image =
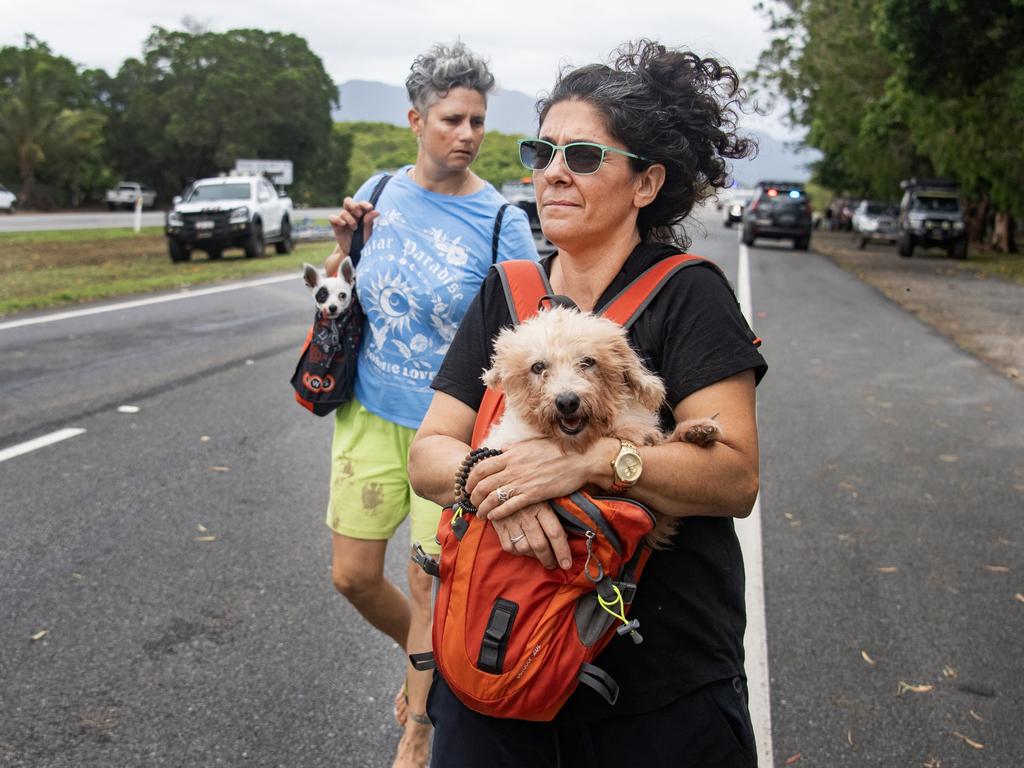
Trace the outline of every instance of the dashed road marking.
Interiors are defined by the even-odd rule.
[[[83,434],[87,430],[80,428],[65,428],[19,444],[0,450],[0,462],[2,462],[70,438]]]

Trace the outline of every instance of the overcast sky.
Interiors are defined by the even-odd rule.
[[[614,47],[630,38],[653,37],[664,43],[722,57],[742,72],[752,68],[769,39],[766,18],[754,9],[756,0],[637,0],[631,3],[555,2],[540,0],[437,0],[430,2],[407,0],[375,0],[331,2],[324,0],[221,0],[202,2],[191,0],[96,0],[90,3],[73,0],[3,0],[0,45],[22,45],[24,33],[32,33],[59,53],[86,67],[100,67],[114,74],[125,58],[140,56],[145,39],[154,25],[180,30],[187,15],[215,32],[243,26],[294,33],[305,38],[336,83],[356,78],[402,85],[412,58],[435,42],[460,38],[490,61],[500,87],[533,95],[550,88],[560,65],[603,60]],[[774,117],[750,119],[746,127],[789,138],[789,132]]]

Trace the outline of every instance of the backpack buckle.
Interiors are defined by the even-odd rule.
[[[434,577],[439,577],[439,566],[437,560],[427,554],[423,549],[419,542],[413,545],[411,556],[411,560],[418,565],[427,574]]]

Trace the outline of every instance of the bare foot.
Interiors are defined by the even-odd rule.
[[[402,686],[394,699],[394,705],[393,709],[395,718],[399,726],[404,727],[407,721],[408,714],[408,696],[406,683],[403,681]]]
[[[427,719],[426,724],[419,722],[419,718],[424,716],[407,718],[404,732],[399,742],[392,768],[427,768],[430,761],[430,750],[432,727]]]

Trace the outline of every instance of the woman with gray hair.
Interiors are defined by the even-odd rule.
[[[412,544],[435,556],[441,551],[435,537],[441,508],[415,495],[406,475],[409,445],[431,401],[431,382],[464,315],[494,260],[538,258],[524,211],[508,204],[493,186],[469,170],[483,142],[487,96],[496,83],[485,62],[459,41],[450,46],[437,44],[414,60],[406,84],[411,104],[407,119],[419,145],[415,164],[401,168],[392,176],[375,174],[330,218],[337,244],[326,263],[327,274],[335,274],[347,258],[361,220],[365,244],[355,271],[356,292],[366,315],[353,400],[337,410],[332,451],[331,485],[327,521],[333,532],[333,584],[370,623],[391,637],[407,653],[430,651],[430,578],[412,562],[408,569],[410,599],[383,574],[386,546],[401,523],[409,517]],[[431,726],[424,709],[431,675],[408,666],[402,692],[396,698],[396,715],[404,727],[394,766],[424,766],[429,758]]]

